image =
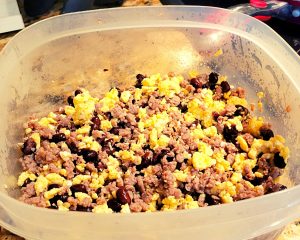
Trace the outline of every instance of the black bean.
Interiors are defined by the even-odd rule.
[[[196,89],[201,88],[203,84],[202,83],[199,78],[192,78],[190,81],[191,85]]]
[[[181,170],[182,164],[182,163],[177,162],[176,167],[177,170]]]
[[[35,141],[31,138],[29,138],[24,142],[23,146],[22,151],[25,155],[29,155],[35,152],[36,150],[36,145]]]
[[[66,193],[62,195],[58,195],[61,201],[66,202],[68,199],[69,195]]]
[[[111,120],[112,118],[112,114],[109,112],[105,112],[104,115],[105,116],[107,120]]]
[[[59,124],[56,129],[57,132],[61,131],[59,130],[66,127],[65,126],[61,124]]]
[[[118,122],[118,127],[122,128],[122,129],[126,128],[127,124],[127,123],[123,121],[119,121],[121,122]]]
[[[72,122],[70,122],[69,129],[71,131],[76,131],[76,127],[74,123]]]
[[[156,209],[159,211],[162,209],[163,205],[164,204],[158,203],[157,202]]]
[[[52,137],[51,142],[57,143],[63,141],[67,140],[66,139],[66,135],[63,133],[56,133],[58,134],[54,134]]]
[[[113,139],[107,139],[106,141],[104,137],[104,140],[99,139],[98,143],[102,146],[102,151],[107,153],[108,155],[112,155],[115,151],[116,150],[112,148],[114,147],[112,147],[114,143]]]
[[[72,193],[79,192],[87,193],[87,190],[85,185],[81,184],[74,184],[76,185],[72,185],[70,188],[72,192]]]
[[[115,199],[110,199],[112,200],[108,200],[107,204],[109,208],[110,208],[115,212],[120,212],[122,208],[122,204],[121,204]]]
[[[66,142],[67,145],[71,152],[71,153],[76,154],[74,153],[78,153],[78,148],[75,142],[69,141],[71,142]]]
[[[142,170],[142,169],[147,167],[151,165],[152,164],[153,156],[153,152],[149,150],[146,150],[143,156],[142,155],[142,159],[141,164],[136,166],[136,167],[138,171]]]
[[[74,95],[76,96],[82,93],[83,92],[79,89],[76,90]]]
[[[122,204],[122,205],[126,204],[130,204],[131,203],[131,199],[128,192],[125,188],[126,187],[119,187],[119,188],[116,193],[117,198],[118,202]]]
[[[113,127],[109,132],[115,135],[119,135],[119,132],[120,128],[118,127]]]
[[[153,157],[152,164],[153,165],[154,165],[160,162],[163,157],[168,153],[169,153],[169,150],[164,149],[162,150],[158,153],[155,153]]]
[[[169,156],[168,155],[166,159],[168,162],[172,162],[174,159],[174,157]]]
[[[99,161],[98,165],[96,166],[100,172],[101,171],[102,171],[108,167],[103,163],[100,161]]]
[[[214,90],[216,88],[216,84],[209,84],[209,86],[210,90]]]
[[[95,164],[98,164],[99,161],[98,154],[96,151],[88,149],[81,149],[79,155],[82,155],[85,161],[87,162],[91,162]]]
[[[138,172],[137,171],[136,176],[140,176],[144,177],[145,174],[142,172]]]
[[[183,184],[183,183],[179,185],[179,189],[181,190],[182,194],[186,195],[187,193],[189,196],[190,192],[190,191],[187,190],[185,184]]]
[[[286,189],[288,188],[284,185],[281,185],[279,189],[279,191],[281,191]]]
[[[257,171],[257,170],[260,168],[256,165],[252,170],[253,173]],[[258,157],[258,159],[259,159],[259,158]]]
[[[102,191],[102,188],[101,187],[97,189],[96,192],[97,195],[100,195]]]
[[[58,206],[56,204],[52,204],[47,208],[52,209],[58,209]]]
[[[178,106],[178,108],[182,111],[180,112],[185,113],[189,110],[188,109],[187,105],[182,105],[182,104],[181,102]]]
[[[57,201],[59,201],[59,200],[63,202],[66,202],[68,199],[69,195],[66,193],[62,195],[57,195],[53,197],[53,198],[49,200],[51,205],[56,205],[57,207]]]
[[[91,130],[99,130],[100,128],[101,121],[100,121],[99,117],[95,116],[91,119],[92,124],[91,125]]]
[[[100,137],[102,138],[97,138],[96,140],[102,147],[105,142],[105,137]]]
[[[48,190],[50,190],[54,188],[60,188],[60,185],[56,184],[51,184],[48,186]]]
[[[222,89],[222,92],[225,93],[229,91],[230,91],[230,86],[228,82],[227,81],[223,81],[223,83],[222,81],[220,85]]]
[[[280,156],[278,152],[274,154],[274,165],[277,167],[282,169],[285,168],[286,164],[283,157]]]
[[[74,107],[74,105],[73,98],[74,100],[73,96],[69,96],[67,99],[68,104],[73,107]]]
[[[148,102],[143,102],[141,105],[142,108],[146,108],[148,106]]]
[[[92,212],[92,209],[94,208],[90,207],[86,207],[79,205],[77,205],[76,211],[87,212]]]
[[[264,127],[261,127],[260,130],[260,134],[263,139],[264,140],[268,140],[273,137],[274,137],[274,134],[272,130],[268,128]]]
[[[107,146],[103,146],[105,147],[102,147],[102,151],[108,153],[106,154],[111,155],[116,151],[111,147]]]
[[[32,182],[31,180],[27,178],[24,182],[22,186],[22,187],[26,187],[28,184]]]
[[[142,82],[145,77],[145,76],[141,74],[137,74],[136,77],[137,80],[135,86],[137,88],[141,88],[142,86]]]
[[[216,205],[220,204],[220,198],[214,195],[205,194],[205,202],[209,205]]]
[[[212,71],[209,75],[209,84],[211,85],[215,85],[218,81],[218,77],[219,75],[217,73],[213,72]]]
[[[264,178],[254,178],[254,179],[249,181],[252,185],[257,186],[262,184],[264,180]]]
[[[123,172],[126,172],[128,169],[128,167],[124,165],[122,165],[120,166]]]
[[[212,115],[214,120],[217,121],[217,120],[220,115],[219,113],[215,112],[213,112]]]
[[[102,70],[105,72],[109,71],[109,69],[106,69],[106,68]]]
[[[109,139],[105,140],[102,144],[102,146],[106,147],[104,146],[106,146],[112,149],[112,147],[114,144],[114,140],[112,139]]]
[[[202,85],[202,87],[203,89],[208,88],[209,88],[209,85],[206,83]]]
[[[243,106],[241,105],[235,105],[236,109],[236,111],[234,113],[235,116],[241,116],[243,117],[249,114],[249,110]]]
[[[236,138],[238,135],[238,131],[234,125],[233,126],[232,124],[230,129],[227,125],[225,125],[223,130],[223,134],[224,138],[227,142],[230,142],[235,143],[236,139]]]
[[[192,197],[194,201],[198,201],[200,194],[201,193],[194,192],[190,192],[189,195],[192,196]]]

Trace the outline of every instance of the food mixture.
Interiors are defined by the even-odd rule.
[[[225,77],[213,72],[209,74],[201,74],[192,71],[189,79],[171,74],[164,76],[157,74],[148,77],[138,73],[135,86],[124,89],[113,88],[102,98],[92,97],[86,89],[77,89],[73,95],[67,98],[68,104],[40,119],[33,118],[26,124],[24,141],[21,145],[23,155],[20,161],[24,170],[17,179],[22,192],[21,201],[40,207],[57,209],[63,211],[83,211],[96,213],[169,211],[183,209],[192,209],[247,199],[282,190],[287,188],[276,181],[282,173],[289,156],[289,149],[285,145],[285,140],[282,136],[274,134],[270,125],[263,118],[252,116],[249,105],[245,98],[245,92],[243,88],[230,86]]]

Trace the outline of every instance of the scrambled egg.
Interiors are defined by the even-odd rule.
[[[80,204],[81,203],[85,200],[90,201],[88,202],[92,202],[92,198],[86,193],[79,192],[75,192],[75,196],[78,200]]]
[[[228,161],[224,159],[224,149],[223,151],[219,151],[213,154],[213,158],[216,159],[216,163],[215,168],[219,171],[217,172],[224,173],[225,171],[229,171],[232,170],[232,169],[229,162]]]
[[[50,199],[51,199],[60,192],[60,188],[54,188],[50,190],[45,192],[44,195],[45,199],[49,200]]]
[[[115,105],[119,100],[118,94],[118,90],[114,88],[107,93],[106,93],[104,98],[99,101],[100,104],[102,105],[101,110],[101,111],[106,112],[110,111],[111,109],[115,107]]]
[[[36,181],[34,185],[35,190],[37,195],[38,195],[43,192],[47,190],[49,181],[48,182],[47,178],[41,175],[36,179]]]
[[[180,198],[176,199],[174,196],[170,196],[162,200],[163,207],[162,208],[163,211],[172,211],[177,209],[179,207],[177,206],[183,205],[184,209],[192,209],[199,208],[198,202],[193,200],[193,199],[190,195],[186,195],[186,197],[184,198]]]
[[[39,149],[40,147],[40,140],[41,142],[40,134],[38,133],[33,133],[31,136],[31,138],[35,141],[36,145],[36,149]]]
[[[103,186],[108,176],[108,173],[104,172],[96,174],[95,174],[94,178],[93,176],[91,182],[89,186],[89,187],[93,189],[97,189]]]
[[[125,150],[121,150],[118,152],[114,154],[123,161],[129,161],[134,162],[135,156],[134,157],[134,152]]]
[[[252,159],[247,159],[245,153],[239,153],[241,154],[236,154],[235,159],[235,161],[232,167],[237,172],[243,172],[244,169],[247,164],[251,169],[255,167],[257,161]]]
[[[215,164],[216,164],[216,160],[214,159],[202,152],[194,152],[193,156],[192,157],[192,163],[194,168],[200,171],[212,166]]]
[[[112,125],[110,121],[106,120],[102,120],[101,123],[101,127],[100,125],[101,130],[105,131],[109,131],[112,127]]]
[[[248,125],[247,131],[249,131],[253,136],[258,137],[260,134],[260,129],[264,124],[264,122],[262,117],[254,117],[250,119]]]
[[[289,156],[289,148],[284,145],[285,141],[285,140],[282,136],[278,135],[273,136],[275,137],[270,138],[270,140],[266,141],[262,139],[254,139],[254,140],[248,153],[248,156],[252,159],[256,159],[257,155],[260,153],[270,153],[268,152],[274,153],[279,152],[279,155],[285,159],[283,160],[287,160]]]
[[[248,144],[247,143],[245,139],[244,139],[241,135],[236,138],[236,139],[239,144],[241,149],[246,152],[250,151],[249,150]]]
[[[175,170],[173,174],[175,176],[176,180],[180,181],[181,182],[186,182],[188,175],[189,174],[185,172],[180,170]]]
[[[121,94],[121,95],[120,99],[125,103],[127,103],[129,100],[131,96],[131,95],[130,91],[123,91]]]
[[[79,184],[84,181],[87,181],[91,179],[91,176],[89,175],[82,175],[80,174],[76,176],[72,179],[72,184],[74,185]]]
[[[154,130],[155,128],[158,134],[159,134],[164,130],[166,126],[169,122],[170,121],[168,113],[166,111],[156,114],[153,115],[144,121],[144,127],[147,128],[152,127]]]
[[[242,105],[244,107],[248,107],[248,103],[246,99],[237,97],[238,96],[232,96],[227,100],[227,104],[236,105]]]
[[[32,181],[36,180],[37,176],[36,178],[36,175],[27,171],[23,172],[22,172],[18,178],[18,183],[17,181],[18,186],[22,186],[27,179],[30,179]]]
[[[51,111],[47,117],[45,117],[41,118],[38,122],[38,124],[44,127],[48,128],[52,130],[55,130],[55,126],[57,123],[58,122],[54,119],[56,116],[57,115],[52,112]]]
[[[108,208],[107,204],[106,203],[104,204],[95,206],[92,211],[92,212],[97,213],[113,213],[112,209]]]
[[[90,97],[92,96],[86,91],[84,91],[73,98],[74,107],[69,106],[65,107],[65,111],[67,115],[70,115],[73,119],[75,124],[80,124],[84,125],[85,123],[89,123],[94,113],[95,108],[95,104],[99,101],[98,100],[97,98]]]
[[[216,186],[212,189],[212,193],[216,194],[214,195],[219,195],[221,198],[223,203],[228,203],[233,202],[233,200],[232,196],[235,196],[236,194],[236,189],[235,185],[231,182],[229,181],[225,181],[227,182],[217,183]]]
[[[60,200],[57,201],[58,209],[58,210],[63,211],[69,211],[70,203],[66,202],[63,202]]]
[[[241,122],[241,118],[242,117],[238,116],[231,119],[228,119],[227,122],[224,123],[230,127],[233,125],[235,125],[235,128],[239,131],[241,131],[239,132],[243,131],[243,126]]]
[[[225,107],[225,103],[222,101],[215,101],[213,98],[213,92],[209,89],[202,89],[201,94],[201,99],[195,98],[188,102],[188,112],[192,114],[194,118],[198,119],[198,120],[202,121],[203,125],[207,128],[211,126],[212,126],[213,119],[212,114],[214,112],[220,113]]]
[[[119,161],[115,158],[111,156],[109,156],[108,159],[109,160],[107,164],[108,178],[112,180],[115,179],[117,179],[121,177],[122,171],[118,171],[117,169],[119,165]]]
[[[167,77],[166,79],[159,82],[158,85],[158,92],[159,92],[161,96],[173,97],[175,94],[179,94],[181,90],[180,84],[183,79],[182,77],[173,77],[171,78]]]

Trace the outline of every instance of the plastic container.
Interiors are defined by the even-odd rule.
[[[168,7],[126,8],[92,11],[60,16],[40,22],[27,28],[11,40],[0,55],[0,107],[1,111],[0,126],[0,224],[9,230],[28,239],[136,239],[220,239],[224,240],[247,239],[272,239],[279,234],[283,226],[300,216],[300,158],[299,154],[300,138],[299,110],[300,94],[299,72],[300,60],[296,53],[271,29],[257,20],[245,15],[227,10],[207,7]],[[131,214],[96,214],[76,212],[64,212],[38,208],[24,204],[15,199],[19,194],[16,184],[16,176],[21,171],[17,161],[18,153],[16,143],[22,140],[22,124],[33,113],[45,113],[62,103],[63,97],[78,86],[87,88],[94,94],[101,93],[113,86],[133,83],[136,73],[166,73],[170,71],[184,73],[192,69],[207,71],[211,69],[227,75],[231,83],[245,87],[249,93],[249,101],[256,101],[255,92],[264,90],[265,94],[265,111],[276,132],[284,135],[291,150],[291,157],[282,180],[290,189],[261,197],[229,204],[184,211]],[[221,49],[224,53],[217,57],[213,54]]]

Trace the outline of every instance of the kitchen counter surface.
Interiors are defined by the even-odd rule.
[[[62,0],[58,0],[54,7],[51,11],[44,15],[38,18],[30,18],[26,16],[23,10],[22,5],[23,7],[22,0],[18,0],[18,4],[19,4],[25,25],[28,26],[40,20],[54,16],[59,15],[63,5]],[[300,240],[300,221],[295,221],[297,222],[292,223],[286,227],[282,234],[281,234],[277,240]],[[122,6],[126,7],[127,6],[137,6],[158,5],[162,4],[157,0],[124,0]],[[19,237],[0,227],[0,240],[23,240],[23,238]],[[13,32],[0,34],[0,51],[7,43],[18,31]]]

